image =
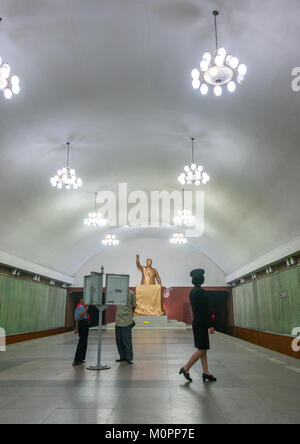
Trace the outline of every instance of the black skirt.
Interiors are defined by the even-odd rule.
[[[197,323],[193,322],[193,330],[195,347],[200,350],[209,350],[210,348],[209,338],[208,329],[207,327],[203,327]]]

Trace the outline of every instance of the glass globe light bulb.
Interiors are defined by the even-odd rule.
[[[4,97],[8,100],[12,98],[13,94],[11,90],[12,89],[6,88],[4,91]]]
[[[201,71],[205,71],[207,70],[209,66],[209,62],[208,61],[203,59],[200,64],[200,67]]]
[[[10,66],[7,64],[3,64],[1,68],[1,74],[4,78],[8,79],[10,74],[11,70]]]
[[[224,61],[224,57],[223,57],[219,55],[215,57],[215,64],[220,67],[221,66],[223,65]]]
[[[12,92],[16,95],[18,95],[20,92],[20,86],[18,85],[12,85]]]
[[[195,68],[191,73],[191,75],[193,79],[197,79],[198,80],[200,76],[200,74],[199,70]]]
[[[247,66],[244,64],[240,64],[238,68],[238,73],[243,76],[245,76],[247,71]]]
[[[218,85],[214,87],[214,92],[216,96],[221,96],[222,94],[222,90],[221,86]]]
[[[227,84],[227,88],[229,92],[234,92],[236,88],[235,82],[231,81]]]
[[[7,87],[8,83],[7,79],[6,79],[0,75],[0,90],[3,90]]]
[[[218,55],[219,55],[223,58],[225,58],[226,54],[226,49],[222,47],[223,48],[218,49]]]
[[[14,75],[11,77],[11,84],[14,85],[19,85],[20,83],[20,78],[18,76]]]
[[[237,81],[240,85],[244,82],[245,78],[244,76],[240,75],[237,76]]]
[[[194,79],[192,83],[193,88],[195,89],[199,89],[200,85],[200,80],[198,79]]]
[[[206,62],[210,63],[212,57],[210,52],[205,52],[202,58],[202,59],[208,61]]]
[[[208,86],[206,84],[202,84],[200,88],[200,91],[202,95],[206,95],[208,92]]]
[[[232,69],[236,69],[238,67],[239,63],[239,59],[236,57],[232,57],[229,62],[229,64]]]

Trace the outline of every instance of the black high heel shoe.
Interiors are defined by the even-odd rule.
[[[215,382],[218,380],[212,375],[208,375],[204,373],[203,374],[202,376],[203,382],[209,381],[210,382]]]
[[[186,372],[184,368],[185,367],[182,367],[179,372],[179,374],[183,374],[186,380],[190,382],[193,382],[192,378],[190,377],[189,373]]]

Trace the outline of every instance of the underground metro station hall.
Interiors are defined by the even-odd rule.
[[[300,196],[299,163],[300,60],[298,55],[300,3],[296,0],[271,0],[242,2],[234,0],[2,0],[0,10],[0,424],[98,425],[103,437],[131,439],[139,432],[139,440],[153,428],[181,433],[189,426],[197,439],[200,425],[300,424]]]

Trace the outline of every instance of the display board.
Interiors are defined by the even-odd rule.
[[[103,285],[103,275],[102,273],[92,272],[90,276],[85,276],[84,279],[84,303],[88,305],[102,305],[103,303],[102,289]]]
[[[125,275],[107,274],[106,277],[106,305],[128,305],[129,280],[129,275]]]

